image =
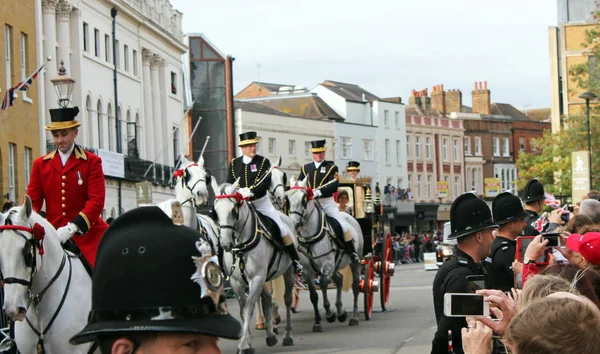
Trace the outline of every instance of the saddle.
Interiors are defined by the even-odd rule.
[[[281,251],[285,249],[280,229],[274,220],[264,215],[257,211],[258,218],[259,216],[259,221],[262,226],[268,233],[263,235],[275,248]]]

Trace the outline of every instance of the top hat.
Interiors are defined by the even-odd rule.
[[[522,192],[522,200],[526,203],[541,200],[545,200],[545,194],[543,185],[536,179],[531,179],[526,185]]]
[[[347,165],[346,171],[360,171],[360,167],[359,169],[360,163],[356,161],[349,161]]]
[[[253,131],[243,133],[239,135],[240,141],[238,145],[239,147],[252,144],[256,144],[260,141],[257,137],[257,133]]]
[[[327,150],[326,146],[325,148],[326,140],[317,140],[315,141],[311,141],[311,152],[314,153],[323,152]]]
[[[516,196],[509,192],[503,192],[494,198],[492,203],[493,219],[499,226],[509,223],[509,222],[523,218],[525,218],[526,214],[523,208],[520,198]]]
[[[92,282],[92,304],[87,326],[70,340],[73,345],[97,340],[100,336],[123,333],[148,332],[190,333],[234,339],[240,339],[241,324],[227,312],[225,298],[222,294],[223,277],[215,257],[210,257],[210,247],[202,242],[197,232],[185,226],[174,225],[172,220],[158,207],[150,206],[131,210],[114,220],[105,233],[99,245]]]
[[[451,232],[447,239],[454,239],[472,234],[479,231],[490,228],[498,228],[498,226],[493,220],[490,210],[485,201],[477,197],[471,193],[464,193],[455,199],[452,204],[450,212]]]
[[[82,124],[75,119],[79,112],[79,107],[70,107],[68,108],[63,108],[53,109],[49,110],[51,117],[51,125],[44,128],[49,131],[61,130],[79,127]]]
[[[567,248],[575,252],[579,252],[584,259],[591,263],[595,265],[600,265],[600,232],[588,232],[583,235],[577,234],[573,234],[568,237],[566,244]]]

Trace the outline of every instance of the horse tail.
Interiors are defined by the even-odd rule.
[[[285,307],[284,295],[285,293],[285,284],[284,277],[283,275],[269,282],[265,283],[267,287],[271,292],[274,300],[281,308]],[[270,284],[270,290],[268,284]]]
[[[342,289],[344,292],[348,292],[352,289],[353,281],[353,276],[352,271],[350,265],[347,265],[347,266],[340,270],[339,271],[339,272],[343,278]]]

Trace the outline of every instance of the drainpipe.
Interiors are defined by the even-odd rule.
[[[115,110],[116,139],[117,147],[117,152],[122,154],[121,139],[121,134],[119,120],[118,91],[118,83],[117,60],[117,52],[116,29],[116,17],[118,13],[117,8],[113,7],[111,10],[112,24],[113,50],[113,62],[114,66],[113,71],[114,88]],[[122,182],[120,178],[118,180],[118,215],[122,215]]]

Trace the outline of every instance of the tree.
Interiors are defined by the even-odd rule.
[[[547,130],[543,137],[533,141],[536,151],[529,153],[520,153],[517,163],[520,176],[517,189],[522,190],[529,179],[537,178],[544,184],[545,190],[558,195],[569,196],[572,192],[571,153],[575,151],[588,151],[587,128],[587,118],[583,109],[581,115],[565,117],[564,121],[566,128],[555,134]],[[576,83],[581,90],[593,92],[600,97],[600,58],[600,26],[587,29],[583,45],[586,49],[587,62],[571,66],[569,70],[569,75],[572,81]],[[590,109],[592,183],[592,187],[598,187],[600,183],[600,136],[597,128],[600,121],[600,106],[592,102]],[[597,21],[600,16],[600,11],[594,11],[594,17]]]

